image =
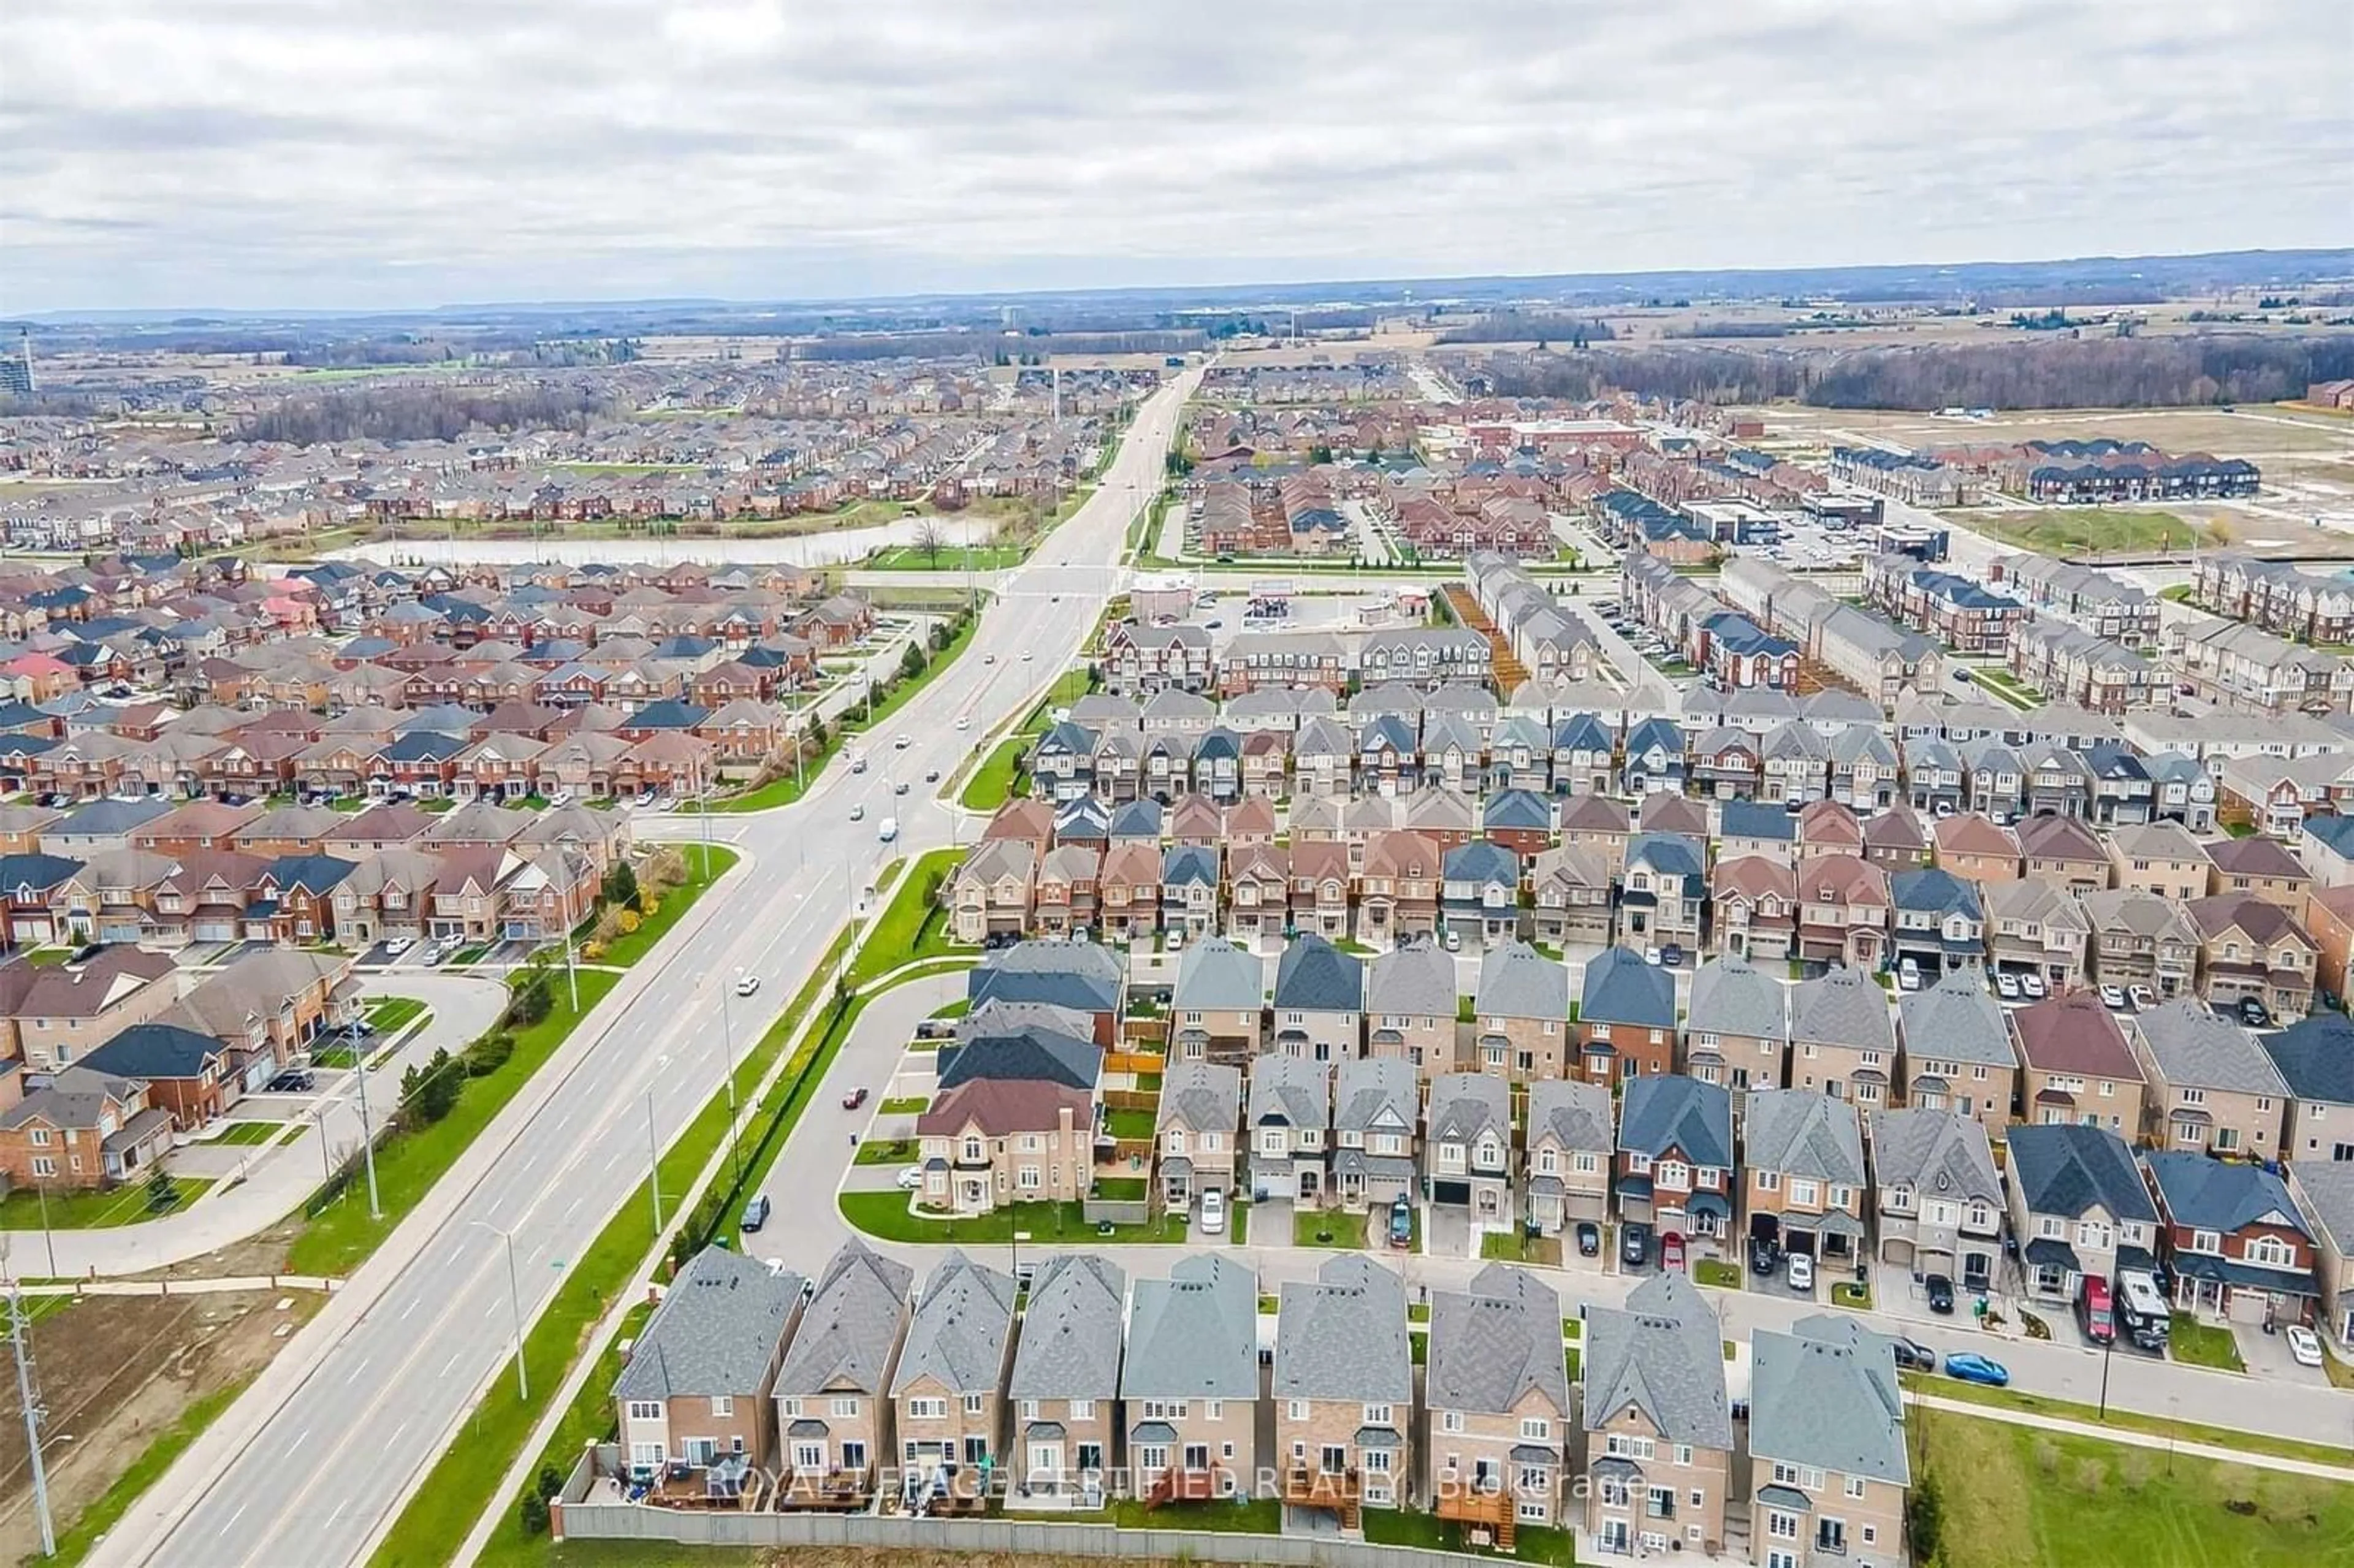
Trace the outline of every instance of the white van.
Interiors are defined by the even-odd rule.
[[[899,826],[896,816],[884,819],[880,824],[878,831],[878,838],[881,842],[887,843],[894,842],[898,835]]]

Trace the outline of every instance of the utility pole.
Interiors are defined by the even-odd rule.
[[[364,1062],[356,1062],[355,1071],[358,1086],[358,1101],[363,1128],[363,1143],[371,1219],[382,1218],[374,1151],[374,1143],[366,1097],[367,1070]],[[453,1060],[448,1065],[456,1066]]]
[[[39,1426],[45,1413],[35,1393],[32,1362],[26,1340],[27,1326],[16,1279],[11,1267],[7,1281],[10,1336],[29,1458],[30,1479],[44,1557],[56,1555],[57,1545],[49,1507],[47,1478]]]
[[[659,1169],[660,1147],[654,1121],[654,1091],[651,1086],[646,1095],[647,1128],[649,1140],[651,1189],[655,1235],[658,1240],[663,1228],[663,1201]],[[667,1059],[658,1057],[658,1065]]]
[[[577,1017],[579,1011],[576,961],[576,947],[573,929],[567,927],[565,941],[565,954],[571,1010]]]
[[[505,1263],[510,1293],[511,1317],[514,1343],[519,1400],[527,1404],[529,1399],[527,1375],[525,1361],[525,1343],[512,1232],[484,1221],[472,1221],[475,1225],[491,1230],[501,1237],[504,1247]]]
[[[732,1036],[732,1006],[727,991],[723,989],[721,999],[723,1023],[723,1057],[729,1120],[728,1128],[731,1160],[737,1183],[740,1186],[742,1175],[738,1133],[738,1114]],[[739,968],[737,972],[739,984],[745,971]]]
[[[35,1184],[38,1201],[49,1278],[58,1277],[54,1248],[54,1232],[50,1225],[46,1204],[46,1181],[36,1179]]]

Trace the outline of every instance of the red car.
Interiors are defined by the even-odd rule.
[[[844,1109],[854,1110],[863,1106],[868,1096],[868,1090],[863,1086],[855,1089],[844,1097],[842,1103]]]
[[[1678,1233],[1669,1232],[1661,1237],[1661,1264],[1663,1268],[1683,1271],[1686,1266],[1686,1251],[1685,1239]]]

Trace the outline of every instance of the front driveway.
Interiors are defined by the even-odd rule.
[[[2327,1387],[2328,1381],[2325,1368],[2301,1366],[2292,1357],[2285,1333],[2265,1334],[2260,1325],[2233,1324],[2233,1338],[2247,1371],[2259,1377]]]

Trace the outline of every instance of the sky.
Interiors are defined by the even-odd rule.
[[[1430,0],[1196,6],[1146,0],[11,0],[0,73],[0,310],[401,308],[460,302],[708,296],[755,299],[1455,275],[2008,260],[2344,245],[2354,234],[2354,8],[2342,0]]]

